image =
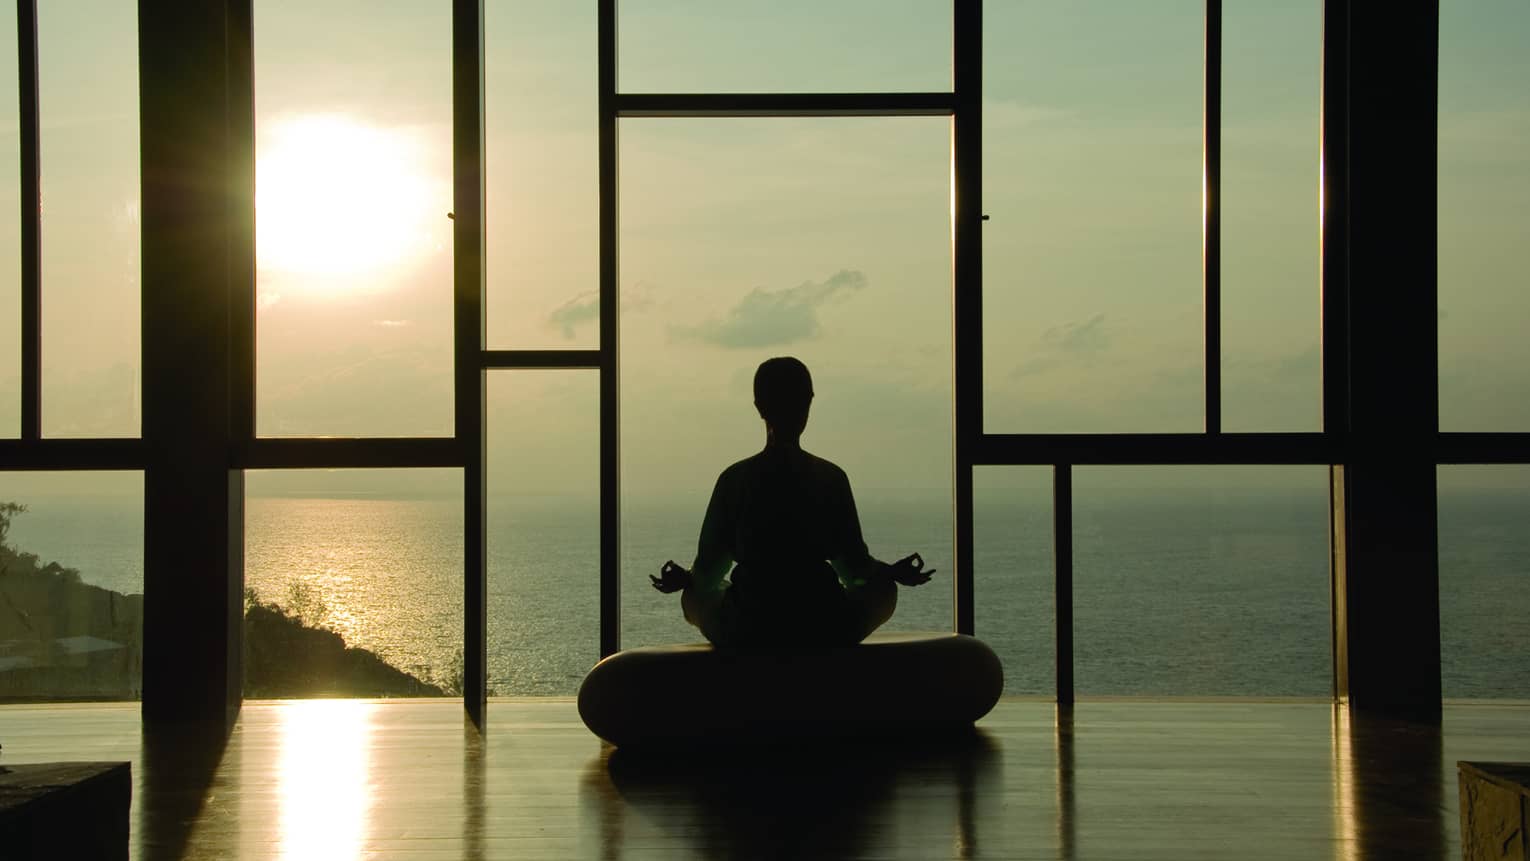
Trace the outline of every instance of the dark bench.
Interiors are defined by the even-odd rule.
[[[0,853],[6,860],[75,858],[107,859],[128,857],[131,770],[128,762],[69,762],[0,766]]]
[[[1458,766],[1461,816],[1462,858],[1470,861],[1530,861],[1530,842],[1526,838],[1527,810],[1530,806],[1530,763],[1460,762]]]

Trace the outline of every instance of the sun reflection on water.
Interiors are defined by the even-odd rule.
[[[362,857],[373,796],[368,754],[376,704],[344,700],[292,701],[281,706],[281,746],[278,768],[280,858],[285,859],[325,859],[337,861]]]

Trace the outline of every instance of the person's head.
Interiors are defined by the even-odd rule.
[[[813,394],[811,377],[807,367],[798,359],[790,357],[778,357],[766,360],[757,368],[753,385],[755,406],[773,434],[787,438],[799,438],[805,427]]]

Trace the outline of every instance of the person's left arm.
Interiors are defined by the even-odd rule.
[[[846,590],[858,589],[877,579],[886,576],[887,565],[871,556],[863,536],[853,495],[848,476],[841,471],[838,476],[833,518],[837,525],[834,537],[835,554],[829,561]]]
[[[924,560],[916,552],[891,564],[878,560],[870,555],[862,533],[848,477],[842,474],[842,525],[838,545],[841,549],[830,563],[847,591],[861,589],[882,579],[890,579],[903,586],[916,586],[928,582],[935,569],[924,570]]]

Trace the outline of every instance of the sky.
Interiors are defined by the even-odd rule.
[[[844,465],[859,489],[934,498],[949,494],[951,387],[949,121],[940,118],[624,120],[620,128],[620,286],[624,486],[630,499],[704,497],[718,469],[758,448],[764,435],[750,404],[749,376],[763,357],[797,354],[813,369],[818,396],[805,446]],[[990,432],[1193,432],[1201,429],[1201,4],[1187,0],[994,1],[985,8],[985,409]],[[445,3],[256,0],[259,432],[274,435],[443,435],[451,433],[450,21]],[[44,427],[49,436],[136,435],[139,422],[136,51],[132,0],[40,4],[44,214]],[[1224,3],[1224,427],[1239,432],[1319,429],[1318,158],[1320,3]],[[1530,103],[1530,5],[1520,0],[1443,0],[1439,115],[1441,428],[1530,431]],[[594,3],[486,2],[489,342],[492,347],[594,347],[598,333]],[[949,86],[950,23],[943,2],[630,0],[622,5],[620,82],[625,91],[939,90]],[[496,372],[489,381],[491,493],[593,495],[598,407],[594,372]],[[18,432],[18,354],[0,349],[0,436]],[[0,27],[0,116],[15,117],[14,31]],[[0,332],[17,333],[16,264],[0,273]],[[17,236],[18,182],[0,174],[0,236]],[[0,122],[0,158],[17,159],[16,122]]]

